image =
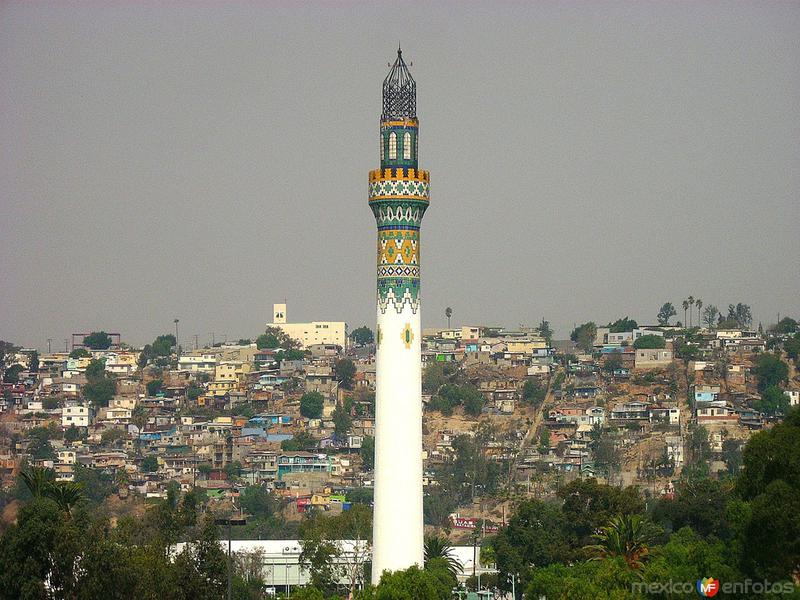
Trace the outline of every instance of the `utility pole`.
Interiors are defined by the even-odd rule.
[[[65,352],[68,352],[68,339],[64,339],[65,347]]]
[[[229,517],[221,519],[216,519],[215,522],[218,525],[223,525],[227,526],[228,547],[227,568],[228,581],[227,590],[227,599],[232,600],[232,578],[233,574],[232,565],[232,538],[231,529],[232,525],[246,525],[246,519],[242,517],[229,516]]]
[[[48,354],[52,353],[51,352],[51,348],[52,338],[48,338],[47,340],[48,346]]]
[[[175,327],[175,334],[176,344],[175,342],[176,350],[176,354],[177,358],[180,358],[180,349],[178,331],[178,327],[179,319],[175,317],[174,321]]]
[[[194,349],[197,350],[198,348],[198,336],[196,333],[194,336]]]

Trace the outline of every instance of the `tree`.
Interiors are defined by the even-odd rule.
[[[285,451],[308,451],[317,447],[317,440],[309,433],[305,431],[302,431],[295,434],[292,438],[281,441],[281,449]]]
[[[434,361],[429,363],[424,369],[422,379],[422,388],[425,393],[433,394],[437,392],[441,386],[448,382],[448,378],[445,373],[445,369],[443,363]]]
[[[449,330],[451,327],[451,319],[453,312],[452,308],[448,306],[445,310],[445,315],[447,319],[447,326]]]
[[[684,527],[688,527],[704,536],[713,535],[720,539],[730,539],[730,528],[726,518],[726,506],[731,498],[731,483],[707,478],[699,478],[693,479],[684,477],[676,483],[674,497],[657,500],[653,510],[653,519],[667,528],[676,531]]]
[[[603,370],[611,376],[617,370],[623,368],[623,363],[620,357],[616,351],[607,356],[603,365]]]
[[[717,307],[713,305],[709,305],[704,308],[702,315],[702,319],[708,329],[712,329],[717,321],[716,321],[719,311]]]
[[[569,529],[574,537],[576,546],[582,546],[591,543],[593,534],[617,515],[630,515],[644,512],[644,503],[635,487],[621,488],[601,483],[593,478],[575,480],[559,489],[557,495],[563,502],[561,510]]]
[[[196,383],[192,381],[189,385],[186,390],[187,399],[192,402],[194,402],[203,394],[204,388]]]
[[[748,549],[744,559],[748,570],[758,577],[775,580],[789,579],[796,575],[800,566],[800,495],[797,487],[790,485],[787,481],[779,479],[771,482],[752,502],[752,516],[745,530],[744,546]]]
[[[334,370],[336,378],[344,389],[352,389],[353,382],[356,372],[356,367],[352,360],[346,358],[337,360],[334,364]]]
[[[659,324],[664,326],[669,325],[669,321],[671,317],[676,316],[676,311],[672,303],[666,301],[661,307],[658,312],[657,316],[657,320]]]
[[[299,562],[308,570],[312,585],[329,593],[341,586],[340,582],[345,581],[348,590],[352,595],[359,585],[364,582],[364,566],[370,557],[369,543],[372,532],[372,512],[369,507],[362,505],[354,505],[348,510],[334,517],[328,517],[314,511],[300,526],[300,542],[302,549]],[[341,540],[352,540],[356,542],[351,546],[342,544]],[[346,553],[349,560],[341,560]]]
[[[302,395],[300,402],[300,411],[301,415],[309,419],[319,419],[322,415],[324,400],[323,396],[318,392],[310,392]]]
[[[125,432],[121,429],[117,428],[112,428],[104,431],[101,435],[101,445],[107,446],[116,444],[122,440],[124,440],[126,436]]]
[[[280,347],[280,341],[277,335],[273,333],[264,333],[259,336],[256,340],[256,344],[258,349],[274,349]]]
[[[36,374],[39,370],[39,353],[35,350],[29,355],[29,363],[28,370]]]
[[[153,473],[158,471],[159,466],[157,457],[153,455],[147,455],[143,460],[141,464],[141,470],[144,472]]]
[[[665,348],[666,344],[663,336],[650,334],[641,336],[634,341],[633,347],[636,349],[661,349]]]
[[[34,498],[44,497],[47,496],[48,491],[55,483],[55,472],[51,469],[39,467],[32,467],[19,473],[19,478],[26,487]]]
[[[23,365],[18,364],[14,364],[6,368],[3,375],[3,383],[7,383],[14,384],[19,382],[19,375],[24,369]]]
[[[483,395],[475,387],[470,384],[467,384],[461,387],[461,402],[463,405],[465,413],[472,416],[478,416],[481,414],[484,403]]]
[[[523,401],[534,406],[540,406],[545,399],[547,390],[546,389],[537,378],[531,378],[526,380],[525,384],[524,384],[522,393]]]
[[[693,308],[695,304],[695,300],[693,296],[690,295],[687,299],[690,308],[689,315],[689,321],[690,327],[692,327],[693,319]]]
[[[682,304],[684,311],[684,327],[686,326],[687,320],[687,312],[690,306],[688,299],[682,302]]]
[[[618,319],[615,321],[607,325],[609,328],[610,333],[626,332],[631,331],[639,327],[636,321],[625,316],[626,317]]]
[[[594,455],[595,465],[610,478],[613,473],[619,470],[621,463],[621,454],[614,440],[606,434],[601,433],[600,437],[594,444]]]
[[[622,557],[630,569],[641,570],[649,556],[650,547],[658,535],[658,530],[648,521],[640,515],[622,515],[614,517],[606,526],[601,528],[599,533],[592,535],[598,543],[585,547],[587,551],[594,553],[597,558]]]
[[[250,515],[261,518],[265,518],[273,515],[277,507],[277,504],[269,490],[261,486],[257,486],[247,485],[241,493],[240,499],[240,503],[243,509]]]
[[[699,298],[695,300],[695,304],[697,308],[698,322],[698,326],[700,325],[701,321],[701,309],[703,305],[703,300]]]
[[[365,325],[364,325],[353,330],[350,335],[351,340],[359,346],[363,346],[374,343],[374,334],[372,330]]]
[[[688,430],[689,436],[688,445],[693,462],[703,462],[708,459],[710,452],[709,433],[705,426],[690,423]]]
[[[573,555],[574,537],[562,512],[556,505],[539,500],[526,500],[520,503],[507,526],[500,529],[494,543],[502,589],[510,591],[511,587],[507,582],[509,574],[519,574],[521,581],[520,589],[524,589],[530,579],[533,571],[554,563],[569,561]]]
[[[778,354],[763,353],[759,355],[757,359],[755,372],[758,378],[758,390],[763,393],[768,388],[788,382],[788,365],[782,360]]]
[[[735,306],[729,303],[727,320],[731,321],[735,321],[738,327],[744,329],[749,327],[752,323],[752,315],[750,306],[742,303],[737,303]]]
[[[16,353],[19,349],[19,347],[9,342],[4,341],[0,339],[0,369],[5,368],[13,358]]]
[[[290,349],[288,350],[280,350],[275,353],[274,358],[276,362],[280,365],[284,361],[290,361],[303,360],[306,356],[304,352],[300,350],[294,349]]]
[[[109,377],[105,370],[105,359],[96,359],[91,361],[86,368],[85,375],[87,379],[87,383],[82,386],[81,391],[84,397],[97,407],[103,406],[107,406],[116,392],[116,379]]]
[[[548,345],[548,346],[552,346],[552,341],[553,331],[551,327],[550,322],[543,318],[538,326],[539,335],[545,339]]]
[[[544,454],[548,452],[550,448],[550,430],[546,427],[542,427],[539,436],[539,452]]]
[[[794,333],[798,332],[798,323],[796,320],[789,317],[785,317],[770,329],[773,332],[779,334],[785,334]]]
[[[62,511],[52,499],[45,497],[38,497],[21,508],[17,525],[5,532],[0,543],[0,596],[4,599],[24,599],[71,598],[76,597],[79,588],[77,558],[81,551],[81,536],[75,527],[65,519]]]
[[[161,390],[164,382],[160,379],[155,379],[147,382],[146,387],[148,396],[153,397],[157,395]]]
[[[285,350],[299,349],[299,342],[291,337],[279,327],[270,326],[266,328],[265,333],[261,335],[257,338],[256,343],[258,349],[272,349],[281,348]]]
[[[112,341],[110,336],[105,331],[99,331],[97,332],[93,332],[83,338],[83,345],[93,350],[105,350],[110,348]]]
[[[763,392],[760,400],[754,402],[754,408],[760,412],[768,416],[784,415],[788,410],[790,406],[790,400],[787,394],[781,388],[776,385],[772,385]]]
[[[64,432],[64,440],[69,443],[75,442],[82,438],[81,430],[72,423]]]
[[[438,560],[433,560],[430,568],[422,569],[415,565],[405,570],[383,573],[379,585],[374,590],[369,590],[362,600],[451,600],[452,592],[457,583],[456,579],[450,574],[445,564]]]
[[[334,438],[338,441],[346,441],[349,432],[352,426],[352,419],[349,412],[346,409],[341,403],[338,403],[332,414],[332,418],[334,423]]]
[[[800,333],[796,333],[794,336],[784,341],[784,349],[790,359],[794,360],[797,365],[800,366]]]
[[[727,468],[728,474],[734,476],[738,475],[741,469],[742,459],[742,442],[735,439],[728,438],[723,440],[722,451],[723,459]]]
[[[588,353],[592,351],[596,334],[597,328],[594,322],[587,322],[575,328],[570,335],[570,339],[577,344],[579,348]]]
[[[366,436],[363,440],[359,453],[362,461],[362,469],[365,471],[371,471],[374,467],[375,439],[371,436]]]
[[[462,564],[454,555],[454,548],[446,537],[435,535],[425,536],[424,545],[424,562],[426,569],[434,559],[443,560],[449,573],[455,578],[462,571]]]
[[[56,454],[50,441],[48,436],[44,433],[37,434],[33,434],[33,429],[29,434],[30,440],[27,447],[27,452],[34,460],[52,459],[56,459]]]
[[[84,348],[75,348],[70,352],[69,357],[73,359],[86,358],[90,357],[91,353]]]
[[[85,370],[85,377],[90,381],[95,381],[105,376],[105,359],[94,359],[90,361]]]

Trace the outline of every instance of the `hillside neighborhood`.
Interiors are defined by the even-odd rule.
[[[30,467],[53,469],[56,481],[76,482],[115,519],[142,518],[156,502],[181,494],[218,515],[238,515],[234,539],[297,539],[302,522],[310,513],[336,515],[371,502],[374,441],[375,338],[367,326],[348,331],[344,323],[287,324],[285,305],[276,305],[274,321],[256,339],[185,348],[169,333],[138,349],[103,331],[77,335],[69,351],[42,353],[3,342],[0,450],[3,490],[0,500],[4,527],[13,522],[24,494],[17,476]],[[518,329],[481,325],[423,329],[423,365],[425,526],[447,537],[461,557],[459,579],[498,572],[490,554],[470,550],[507,523],[521,499],[553,498],[572,481],[593,480],[619,487],[636,486],[648,497],[667,499],[675,493],[675,482],[693,471],[711,477],[739,473],[742,447],[754,432],[773,427],[792,406],[800,405],[800,381],[796,368],[800,338],[796,321],[787,317],[769,328],[751,326],[748,306],[731,306],[727,318],[707,310],[703,327],[668,323],[676,310],[665,304],[655,325],[644,325],[625,317],[601,327],[590,321],[576,327],[569,340],[554,339],[548,322]],[[279,590],[307,582],[296,547],[295,571],[272,580]]]

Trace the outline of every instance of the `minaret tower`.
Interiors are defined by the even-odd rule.
[[[418,169],[418,122],[416,112],[416,85],[398,47],[397,58],[383,83],[383,107],[380,124],[380,168],[369,173],[369,204],[377,222],[377,330],[375,475],[372,580],[376,584],[384,570],[397,571],[423,562],[422,421],[421,385],[420,266],[420,224],[429,202],[429,173]]]

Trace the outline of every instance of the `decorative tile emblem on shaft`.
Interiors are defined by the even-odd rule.
[[[406,349],[410,349],[412,343],[414,339],[414,335],[410,323],[407,323],[404,328],[402,332],[402,339]]]

